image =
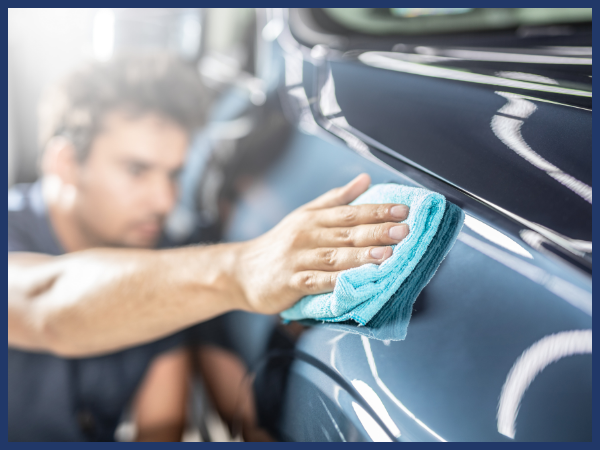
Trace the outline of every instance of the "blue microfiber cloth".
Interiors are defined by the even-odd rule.
[[[339,275],[333,292],[305,297],[280,315],[285,321],[311,319],[323,322],[356,323],[368,327],[342,326],[346,331],[356,332],[381,339],[404,339],[412,311],[412,306],[418,295],[429,281],[456,240],[464,219],[464,213],[457,207],[446,201],[442,195],[423,189],[393,184],[374,185],[351,204],[397,203],[409,205],[410,209],[408,218],[404,222],[410,226],[410,233],[403,241],[393,247],[393,255],[380,265],[368,264],[345,271]]]

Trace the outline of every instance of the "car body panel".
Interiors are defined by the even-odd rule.
[[[293,209],[366,171],[374,183],[393,182],[432,189],[463,209],[467,218],[458,240],[416,302],[405,341],[381,341],[356,334],[352,325],[315,324],[304,329],[291,351],[280,407],[280,417],[272,431],[279,439],[299,441],[378,440],[429,441],[591,440],[592,394],[591,161],[591,97],[557,101],[560,94],[478,84],[372,67],[358,57],[370,48],[365,44],[358,53],[306,47],[291,32],[285,11],[268,13],[264,21],[281,20],[282,31],[271,43],[262,73],[270,73],[270,95],[277,95],[292,130],[278,157],[240,191],[222,234],[226,241],[248,240],[268,231]],[[538,157],[520,154],[500,139],[492,126],[494,116],[523,121],[521,137]],[[592,93],[584,74],[570,68],[546,67],[546,73],[563,73],[564,87]],[[543,160],[589,187],[590,196],[587,200],[548,170],[539,169]],[[525,118],[501,111],[512,98],[534,112]],[[490,66],[471,64],[471,73],[490,71]],[[499,90],[516,96],[501,96]],[[513,63],[505,71],[516,71]]]

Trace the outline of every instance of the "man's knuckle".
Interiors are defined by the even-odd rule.
[[[353,231],[349,228],[342,228],[338,230],[337,231],[337,240],[342,244],[346,245],[350,245],[354,244],[355,237]]]
[[[356,208],[350,207],[345,207],[340,210],[340,212],[339,216],[342,223],[349,224],[353,223],[356,220],[357,214]]]
[[[387,206],[381,205],[380,205],[375,208],[374,215],[374,217],[379,220],[383,220],[387,218],[388,214],[388,210]]]
[[[320,252],[320,258],[321,262],[324,266],[331,267],[335,266],[337,262],[337,250],[335,249],[325,249]]]
[[[315,275],[311,273],[302,273],[299,279],[299,284],[302,290],[310,292],[314,290],[316,282],[315,277]]]

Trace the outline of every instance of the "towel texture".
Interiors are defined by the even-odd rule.
[[[403,241],[393,247],[393,255],[380,265],[368,264],[345,271],[339,275],[333,293],[307,296],[280,315],[285,321],[309,319],[348,324],[357,323],[368,327],[344,326],[347,331],[360,330],[359,333],[382,339],[404,339],[412,310],[412,306],[418,295],[429,281],[454,243],[464,220],[464,214],[461,209],[447,202],[442,195],[423,189],[391,184],[380,184],[372,187],[351,204],[388,203],[407,204],[410,208],[409,216],[404,222],[410,226],[410,233]]]

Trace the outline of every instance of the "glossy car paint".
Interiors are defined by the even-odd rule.
[[[269,12],[262,25],[281,20],[281,32],[269,45],[262,73],[270,73],[268,96],[276,95],[292,128],[278,158],[246,186],[231,212],[224,234],[226,241],[248,240],[268,230],[293,209],[362,172],[370,173],[374,183],[393,182],[435,190],[463,209],[467,219],[457,242],[417,301],[405,341],[382,341],[366,338],[323,323],[305,329],[287,356],[277,413],[278,419],[269,430],[278,439],[301,441],[362,441],[377,440],[430,441],[591,440],[592,399],[591,158],[591,76],[591,65],[545,64],[543,74],[553,74],[557,83],[543,85],[577,90],[578,95],[511,87],[498,72],[540,74],[538,65],[509,62],[452,61],[453,67],[469,67],[469,73],[501,78],[501,86],[375,67],[363,56],[371,49],[363,41],[360,51],[304,45],[292,32],[286,11]],[[372,48],[393,59],[393,45],[383,50],[380,43]],[[518,43],[521,54],[540,54],[536,46],[528,53],[525,42]],[[591,46],[591,33],[588,41],[577,34],[578,47]],[[491,44],[486,53],[503,53]],[[403,54],[421,55],[402,46]],[[432,67],[450,69],[436,60]],[[281,358],[265,353],[265,360]],[[501,131],[513,133],[513,142]],[[419,70],[430,66],[421,60]]]

